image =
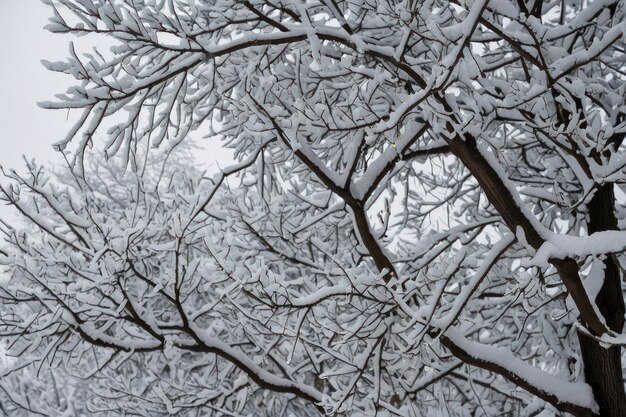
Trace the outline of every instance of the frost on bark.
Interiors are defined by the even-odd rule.
[[[0,382],[2,405],[15,413],[112,415],[138,409],[137,415],[295,415],[404,416],[561,415],[618,417],[626,408],[622,361],[624,310],[623,279],[625,154],[625,6],[623,1],[430,0],[412,1],[46,0],[53,14],[48,29],[53,32],[108,37],[116,44],[109,50],[80,54],[72,45],[67,62],[44,63],[50,70],[68,73],[77,85],[43,107],[81,112],[76,125],[54,146],[67,157],[69,169],[54,174],[30,163],[25,174],[6,170],[1,195],[28,220],[24,228],[5,226],[2,260],[10,277],[2,287],[2,336],[12,360]],[[217,137],[236,156],[236,163],[209,177],[194,167],[193,136]]]

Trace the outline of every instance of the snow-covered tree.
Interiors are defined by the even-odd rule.
[[[256,415],[325,414],[425,416],[540,415],[621,416],[626,406],[622,361],[624,310],[624,207],[626,108],[626,3],[612,0],[305,1],[295,0],[46,0],[54,13],[48,28],[54,32],[108,37],[117,42],[111,50],[79,55],[72,46],[68,62],[46,64],[51,70],[69,73],[81,83],[44,107],[83,111],[76,124],[55,146],[66,155],[72,171],[60,182],[30,164],[28,176],[8,173],[14,184],[3,188],[4,197],[30,220],[27,231],[8,228],[4,260],[12,274],[4,290],[2,333],[10,340],[7,349],[23,361],[85,378],[89,389],[78,388],[90,413]],[[193,158],[167,158],[180,143],[190,142],[194,132],[221,138],[239,162],[209,179],[195,172]],[[93,152],[112,160],[88,169]],[[48,401],[39,412],[53,413],[55,401]]]

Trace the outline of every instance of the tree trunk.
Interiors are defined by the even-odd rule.
[[[626,413],[626,395],[624,387],[621,358],[621,347],[604,348],[595,340],[579,332],[579,339],[584,367],[585,380],[592,388],[595,397],[600,409],[599,415],[603,417],[623,417]],[[617,332],[621,332],[624,324],[624,317],[625,309],[621,286],[621,278],[620,269],[614,256],[608,256],[604,262],[605,268],[605,279],[595,301],[609,328]],[[589,204],[589,215],[588,230],[589,234],[599,231],[617,230],[617,223],[614,206],[615,202],[613,184],[606,184],[599,188]]]

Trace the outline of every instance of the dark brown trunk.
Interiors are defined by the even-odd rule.
[[[585,381],[591,386],[600,408],[600,417],[622,417],[626,415],[626,398],[621,359],[621,347],[604,348],[595,340],[579,332],[579,339],[585,375]],[[624,317],[625,309],[621,286],[621,278],[620,269],[614,256],[608,256],[604,262],[605,270],[604,282],[595,301],[609,328],[617,332],[621,332],[624,324]],[[615,215],[615,201],[613,184],[606,184],[599,189],[589,204],[589,215],[588,230],[590,234],[598,231],[617,230],[617,221]]]

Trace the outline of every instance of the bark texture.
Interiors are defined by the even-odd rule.
[[[584,366],[585,380],[592,388],[600,409],[599,415],[603,417],[626,417],[626,398],[621,359],[621,347],[617,346],[606,349],[595,340],[579,332],[579,338]],[[608,256],[604,262],[605,271],[605,279],[595,301],[609,328],[614,331],[621,332],[624,325],[625,306],[621,288],[621,272],[614,256]],[[588,230],[590,234],[598,231],[617,230],[617,220],[615,216],[615,200],[613,184],[604,184],[596,193],[589,205],[589,215]]]

